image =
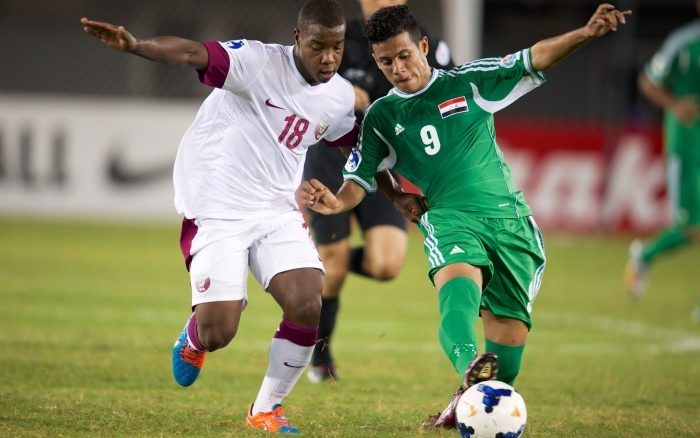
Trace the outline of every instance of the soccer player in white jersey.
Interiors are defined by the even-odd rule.
[[[187,387],[196,380],[207,353],[225,347],[234,338],[247,300],[247,268],[283,309],[283,317],[269,347],[269,365],[255,402],[249,407],[246,426],[276,433],[298,433],[282,412],[281,401],[291,391],[310,359],[317,336],[321,299],[323,267],[294,198],[295,189],[300,185],[306,149],[321,139],[352,147],[356,138],[353,87],[336,73],[344,49],[345,17],[334,0],[308,0],[300,9],[294,34],[295,46],[284,46],[243,39],[220,42],[198,42],[171,36],[137,39],[122,26],[82,19],[85,32],[100,39],[106,46],[154,61],[195,67],[201,82],[214,88],[181,141],[174,168],[175,206],[184,217],[180,244],[190,273],[193,312],[173,348],[173,369],[176,382]]]

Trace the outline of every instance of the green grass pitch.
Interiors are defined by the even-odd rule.
[[[185,389],[177,386],[171,376],[170,351],[190,309],[188,282],[178,245],[179,227],[175,220],[171,226],[32,220],[0,217],[0,436],[29,437],[148,437],[163,436],[232,437],[261,436],[242,427],[247,407],[254,399],[266,366],[267,346],[282,313],[252,280],[248,303],[237,338],[224,350],[211,354],[197,384]],[[529,413],[526,437],[700,437],[700,325],[691,322],[691,310],[700,298],[700,249],[678,252],[654,265],[647,295],[638,303],[631,302],[621,288],[621,271],[625,262],[628,238],[609,236],[571,237],[545,234],[548,260],[543,286],[534,308],[534,324],[517,387],[526,400]],[[425,276],[426,264],[419,235],[412,233],[406,266],[397,281],[379,283],[353,277],[345,284],[334,349],[343,379],[331,384],[312,385],[303,377],[285,402],[288,416],[308,437],[454,437],[456,431],[419,432],[417,426],[426,415],[441,410],[460,381],[438,347],[436,295]]]

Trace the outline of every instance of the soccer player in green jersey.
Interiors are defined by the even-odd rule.
[[[667,170],[668,192],[673,208],[673,220],[671,225],[646,242],[635,240],[630,247],[630,256],[625,273],[625,282],[631,297],[638,298],[644,293],[646,274],[651,263],[659,256],[700,239],[700,17],[672,32],[639,76],[639,88],[650,101],[664,110],[664,135]],[[695,2],[700,14],[700,1]]]
[[[406,6],[398,6],[380,9],[367,22],[365,30],[378,66],[394,87],[388,95],[375,101],[366,112],[357,146],[352,151],[343,171],[345,182],[335,195],[315,179],[303,183],[301,198],[306,205],[319,213],[332,214],[350,210],[374,189],[376,171],[392,168],[418,186],[428,200],[429,210],[422,214],[419,227],[424,236],[425,252],[429,262],[429,276],[438,292],[440,318],[439,337],[442,348],[462,380],[462,384],[442,413],[430,417],[423,426],[454,427],[454,407],[462,392],[476,382],[495,378],[512,384],[518,374],[527,336],[532,323],[530,315],[533,301],[540,286],[545,263],[543,242],[528,205],[514,181],[496,141],[493,114],[546,81],[542,73],[588,42],[617,28],[631,12],[621,12],[609,4],[601,4],[585,26],[501,58],[488,58],[468,63],[448,71],[431,68],[426,59],[428,44]],[[478,356],[475,324],[480,314],[483,321],[486,353]]]

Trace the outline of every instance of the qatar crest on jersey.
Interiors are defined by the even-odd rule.
[[[314,133],[316,141],[317,139],[318,141],[325,132],[326,132],[329,127],[330,122],[329,121],[326,117],[323,117],[320,121],[316,127]]]
[[[350,154],[345,165],[345,170],[349,172],[354,172],[359,166],[361,162],[362,158],[360,150],[355,146],[350,153]]]

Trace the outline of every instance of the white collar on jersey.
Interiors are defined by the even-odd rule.
[[[438,77],[438,69],[434,68],[431,68],[431,76],[429,80],[425,86],[419,90],[414,93],[406,93],[401,91],[395,87],[393,88],[393,92],[400,97],[404,98],[408,98],[419,95],[428,89],[435,81]]]
[[[293,45],[291,46],[287,46],[287,57],[295,76],[298,81],[301,85],[309,90],[317,92],[324,88],[322,83],[313,86],[307,82],[307,80],[303,77],[301,73],[298,69],[295,62],[294,57],[294,50],[295,46]]]

